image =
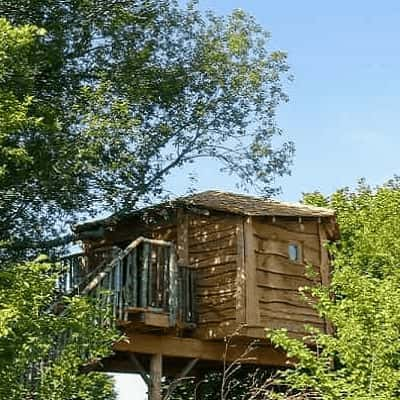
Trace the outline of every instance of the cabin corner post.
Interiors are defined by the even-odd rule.
[[[244,224],[243,219],[239,217],[236,224],[237,250],[237,262],[236,283],[237,287],[236,294],[236,320],[238,324],[246,324],[246,280],[245,259],[244,236]]]
[[[257,290],[256,263],[256,254],[255,252],[256,248],[253,225],[253,217],[246,217],[243,221],[244,245],[245,276],[245,289],[246,309],[245,313],[246,317],[246,323],[250,328],[258,326],[260,322]]]

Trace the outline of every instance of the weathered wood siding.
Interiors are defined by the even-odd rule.
[[[322,244],[326,237],[324,223],[319,223],[317,218],[302,221],[297,219],[264,217],[250,217],[214,212],[208,216],[182,209],[177,209],[170,213],[171,218],[146,224],[138,220],[125,221],[107,233],[103,239],[96,241],[86,241],[86,251],[93,266],[97,264],[99,256],[94,254],[96,250],[118,245],[121,249],[139,236],[169,241],[173,241],[176,245],[178,265],[195,269],[196,273],[196,304],[197,326],[192,335],[202,339],[220,339],[238,329],[242,322],[248,326],[240,333],[254,337],[265,337],[264,328],[285,328],[295,336],[301,336],[305,334],[304,324],[309,324],[322,329],[327,328],[310,304],[303,300],[299,292],[299,288],[321,282],[326,284],[329,278],[329,260]],[[288,246],[291,242],[297,244],[301,247],[301,261],[296,263],[288,259]],[[314,278],[306,277],[306,265],[311,265],[314,270]]]
[[[305,334],[304,324],[308,324],[324,330],[324,323],[310,304],[303,300],[299,293],[299,288],[309,286],[321,282],[320,266],[321,262],[321,252],[318,221],[289,221],[276,218],[275,223],[266,218],[253,218],[253,238],[255,257],[256,292],[259,324],[267,328],[285,328],[291,333],[297,336]],[[301,251],[301,257],[299,262],[291,261],[288,254],[288,247],[290,243],[299,244]],[[306,276],[306,265],[312,266],[314,278]]]
[[[220,338],[236,329],[236,314],[237,294],[239,290],[237,282],[238,244],[238,218],[227,215],[221,216],[207,216],[189,215],[188,232],[189,261],[191,266],[196,269],[197,283],[197,302],[198,324],[195,335],[199,337],[210,338]]]

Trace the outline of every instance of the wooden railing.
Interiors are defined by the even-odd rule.
[[[81,294],[90,294],[100,299],[102,303],[112,307],[112,316],[118,320],[127,320],[129,309],[139,308],[144,309],[151,308],[162,311],[170,311],[171,323],[175,321],[174,311],[177,307],[174,303],[176,288],[176,272],[175,251],[173,243],[139,237],[99,272],[88,284],[83,290]]]
[[[111,307],[113,318],[117,320],[127,320],[129,312],[136,311],[168,312],[170,326],[174,326],[178,322],[192,325],[196,323],[195,286],[195,272],[191,267],[177,266],[174,242],[139,237],[128,245],[124,250],[113,247],[101,249],[97,267],[88,272],[88,264],[84,253],[79,253],[62,258],[63,269],[57,282],[57,287],[62,294],[73,295],[78,294],[96,296],[102,304]]]
[[[104,268],[107,263],[113,260],[122,251],[116,247],[109,247],[96,250],[93,253],[97,261],[97,265],[95,269],[90,270],[88,264],[86,255],[82,252],[76,253],[62,257],[60,261],[62,268],[56,283],[57,288],[62,294],[67,295],[79,294],[93,277]]]
[[[177,266],[174,243],[140,237],[123,250],[115,248],[110,248],[105,251],[100,264],[93,270],[88,272],[86,259],[83,253],[66,256],[61,261],[63,267],[57,282],[57,288],[63,296],[85,295],[95,296],[102,306],[111,307],[111,320],[98,322],[108,325],[112,324],[117,320],[127,320],[130,312],[159,312],[168,313],[169,327],[175,327],[178,323],[189,328],[195,327],[196,318],[195,295],[195,271],[189,267]],[[64,332],[56,338],[46,357],[32,364],[21,377],[21,380],[35,388],[40,376],[47,366],[61,354],[70,337],[70,332]],[[61,306],[61,297],[46,312],[61,310],[58,314],[64,317],[68,312],[68,307]]]
[[[58,277],[56,284],[58,290],[64,294],[69,294],[78,288],[86,272],[85,262],[85,258],[84,253],[78,253],[66,256],[61,258],[60,262],[62,265],[62,269]]]
[[[179,320],[184,323],[191,325],[195,325],[197,317],[196,312],[196,283],[195,279],[196,277],[194,269],[190,267],[178,266],[179,278],[178,306],[179,310]]]
[[[168,314],[170,327],[176,326],[177,320],[184,323],[195,324],[195,305],[194,272],[191,268],[177,267],[175,245],[171,242],[140,237],[135,240],[115,258],[101,269],[80,293],[96,296],[103,305],[112,307],[112,315],[115,320],[128,320],[129,312],[142,311],[163,312]]]

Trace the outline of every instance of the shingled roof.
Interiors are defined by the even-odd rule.
[[[176,199],[175,202],[178,205],[194,206],[211,210],[221,211],[235,214],[253,216],[287,216],[310,217],[329,217],[334,216],[334,211],[330,209],[306,205],[299,203],[289,203],[252,196],[212,190]]]
[[[154,210],[154,211],[166,208],[201,208],[199,209],[218,211],[234,214],[248,216],[271,216],[294,217],[319,217],[323,218],[328,217],[332,217],[336,214],[332,209],[311,206],[299,203],[289,203],[258,197],[213,190],[203,192],[183,197],[179,197],[174,200],[149,207],[136,210],[130,213],[121,214],[117,214],[107,218],[79,225],[75,227],[74,232],[83,231],[98,226],[107,226],[122,220],[130,216],[139,215]]]

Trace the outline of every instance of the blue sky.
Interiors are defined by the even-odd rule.
[[[400,172],[398,166],[400,139],[398,134],[399,124],[400,72],[400,2],[393,0],[374,1],[370,0],[301,1],[235,0],[200,0],[201,8],[213,10],[220,14],[226,14],[235,8],[241,8],[256,16],[259,23],[272,34],[270,48],[287,51],[292,72],[295,78],[288,88],[290,102],[279,109],[278,120],[285,133],[285,137],[294,141],[297,148],[291,175],[276,182],[283,188],[280,198],[289,201],[297,201],[303,192],[318,190],[328,194],[343,186],[354,186],[359,178],[365,177],[370,184],[379,184]],[[204,163],[198,171],[198,186],[200,190],[211,188],[235,190],[234,180],[217,174],[213,165]],[[118,386],[121,392],[120,400],[144,400],[143,388],[134,383],[134,378],[127,376]],[[170,181],[170,189],[179,194],[183,192],[184,174],[178,173]]]
[[[360,177],[365,177],[373,184],[381,183],[397,172],[398,116],[397,98],[400,91],[400,31],[398,26],[400,21],[400,1],[350,1],[337,0],[333,2],[314,1],[220,0],[200,0],[200,5],[224,15],[235,8],[241,8],[255,15],[260,24],[272,34],[270,48],[287,51],[292,72],[295,78],[288,88],[290,102],[281,107],[278,114],[278,120],[285,133],[285,137],[295,142],[297,150],[292,169],[292,176],[278,181],[283,190],[282,199],[293,201],[298,200],[303,192],[318,189],[328,194],[341,186],[355,184]],[[199,174],[199,189],[214,187],[234,189],[234,180],[215,174],[214,164],[204,163]],[[179,194],[182,189],[182,174],[178,173],[172,183],[171,188]]]

